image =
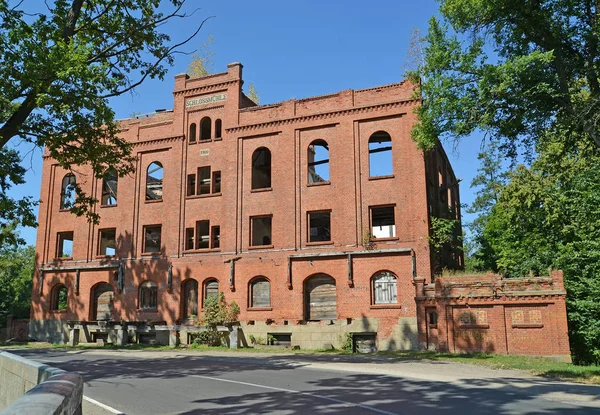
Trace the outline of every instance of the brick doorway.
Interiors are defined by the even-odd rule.
[[[336,290],[336,283],[334,278],[326,274],[318,274],[306,280],[305,285],[305,320],[333,320],[337,319]]]

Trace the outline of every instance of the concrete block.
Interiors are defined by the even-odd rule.
[[[120,346],[123,346],[127,344],[127,333],[124,327],[120,327],[120,328],[116,330],[116,344]]]
[[[179,333],[175,330],[170,330],[169,333],[169,346],[172,347],[177,347],[179,343]]]

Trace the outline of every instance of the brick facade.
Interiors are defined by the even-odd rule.
[[[425,155],[410,138],[410,131],[416,120],[414,86],[408,82],[259,106],[242,94],[242,64],[234,63],[225,72],[191,80],[186,74],[175,76],[173,109],[122,121],[122,137],[133,143],[137,161],[135,173],[117,180],[116,203],[97,204],[94,211],[102,217],[98,226],[61,209],[65,171],[47,156],[44,160],[31,319],[31,335],[44,340],[65,341],[66,320],[93,321],[105,311],[113,321],[142,321],[180,324],[190,319],[191,310],[201,314],[204,295],[215,288],[214,280],[229,302],[236,301],[241,307],[240,319],[245,334],[292,333],[292,343],[305,347],[318,347],[323,344],[339,345],[345,333],[375,333],[379,348],[405,349],[418,347],[417,315],[412,278],[417,276],[429,279],[439,268],[461,268],[463,258],[459,251],[433,256],[428,241],[431,214],[438,215],[441,209],[460,220],[458,184],[441,146]],[[313,140],[324,140],[328,146],[329,177],[310,178]],[[96,179],[84,165],[75,169],[75,179],[88,194],[102,201],[103,181]],[[270,152],[270,183],[253,189],[253,170],[262,163],[255,154],[262,147]],[[328,240],[311,241],[310,212],[329,212]],[[251,281],[264,276],[262,288],[268,287],[268,306],[253,307]],[[391,144],[391,174],[376,173],[382,167],[369,161]],[[334,317],[310,322],[310,307],[333,307]],[[115,252],[102,253],[101,230],[110,235],[115,230]],[[395,286],[396,293],[376,305],[375,285],[385,291]],[[162,187],[156,187],[157,178],[148,173],[157,163],[163,166]],[[391,141],[381,140],[378,152],[369,153],[369,139],[389,136]],[[157,252],[147,252],[158,239],[144,236],[160,229],[160,245]],[[332,277],[331,283],[314,288],[312,276]],[[67,289],[66,305],[56,306],[61,285]],[[270,218],[271,232],[268,236],[262,221],[252,222],[252,218]],[[142,295],[139,288],[146,282],[156,290]],[[72,238],[72,249],[63,247],[60,237]],[[145,307],[153,301],[150,296],[156,295],[156,307]],[[198,307],[193,306],[194,291],[198,294]],[[383,274],[381,281],[372,278]]]

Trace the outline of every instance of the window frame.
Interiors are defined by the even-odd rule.
[[[158,284],[151,280],[146,280],[139,285],[138,290],[138,310],[143,311],[158,311]],[[150,303],[150,305],[145,305],[146,301]],[[148,290],[149,294],[146,294]],[[149,301],[147,297],[149,295]]]
[[[267,146],[262,146],[255,149],[252,154],[251,159],[250,168],[251,166],[251,173],[250,177],[251,191],[256,192],[272,190],[273,181],[272,172],[272,167],[273,163],[271,150]],[[264,165],[259,166],[255,166],[255,162],[257,162],[260,156],[256,156],[258,152],[263,152],[268,155],[268,186],[258,187],[258,184],[255,185],[255,181],[258,181],[258,179],[255,180],[255,171],[260,172],[262,168],[266,170],[267,163],[265,161]]]
[[[197,141],[197,124],[194,122],[195,123],[191,123],[188,130],[189,131],[188,142],[191,144],[195,144]]]
[[[106,171],[103,176],[102,182],[101,195],[101,207],[116,207],[118,203],[118,184],[119,178],[117,173],[114,168],[110,167]],[[114,193],[111,192],[111,188],[107,183],[110,173],[110,178],[114,178],[115,186]],[[114,203],[110,203],[111,197],[114,199]],[[107,195],[107,200],[105,204],[105,195]]]
[[[266,214],[264,215],[260,215],[250,216],[250,236],[249,247],[250,249],[271,248],[273,247],[273,214]],[[270,244],[253,245],[254,235],[254,220],[262,219],[265,218],[270,218],[270,234],[269,236],[270,240]]]
[[[98,241],[97,256],[102,258],[107,257],[116,257],[117,255],[117,235],[116,228],[101,228],[103,229],[98,229]],[[112,231],[114,234],[114,246],[115,254],[113,255],[108,254],[104,253],[104,254],[101,253],[102,245],[102,236],[103,232],[107,232],[108,231]]]
[[[144,225],[143,228],[142,252],[142,254],[153,255],[157,255],[162,253],[162,224],[152,224],[150,225]],[[147,232],[153,228],[158,228],[159,232],[159,236],[158,251],[147,251]]]
[[[315,186],[331,184],[331,160],[329,144],[326,140],[322,139],[315,139],[308,145],[307,150],[307,186]],[[314,157],[312,162],[309,161],[310,159],[309,155],[311,146],[313,147],[318,146],[325,148],[327,152],[327,158],[322,160],[314,160]],[[311,181],[311,177],[317,176],[321,177],[317,174],[315,166],[327,163],[327,172],[329,176],[327,180]],[[313,167],[313,172],[314,176],[311,176],[311,167]],[[316,156],[316,151],[314,151],[314,156]]]
[[[200,126],[199,128],[200,130],[198,142],[206,142],[211,141],[213,137],[212,132],[212,119],[208,116],[206,116],[201,119],[199,124]],[[206,137],[205,131],[208,131],[208,138],[204,138]]]
[[[204,280],[202,284],[202,307],[200,308],[204,309],[206,302],[207,298],[208,300],[207,292],[209,284],[214,282],[217,284],[217,288],[216,295],[218,297],[220,293],[220,283],[218,279],[214,277],[209,277]]]
[[[50,312],[65,312],[69,309],[69,305],[68,296],[69,291],[64,283],[56,283],[52,288],[51,293]],[[60,308],[59,300],[60,292],[64,289],[66,293],[65,304],[63,309]]]
[[[185,227],[184,253],[212,251],[219,251],[221,248],[221,240],[220,225],[211,225],[210,220],[200,220],[195,222],[193,227]],[[208,227],[208,247],[204,248],[199,248],[198,239],[199,232],[198,230],[201,222],[206,222],[206,226]],[[189,248],[189,241],[193,241],[192,247]]]
[[[70,185],[76,186],[77,182],[76,176],[72,172],[65,174],[61,182],[60,207],[60,211],[69,211],[74,206],[76,199],[76,193],[74,194],[71,192],[75,192],[75,189],[69,191],[68,195],[69,199],[72,195],[72,202],[68,201],[70,205],[67,204],[65,199],[67,196],[67,187],[72,186]]]
[[[379,130],[372,133],[367,141],[368,161],[369,180],[374,180],[390,178],[394,178],[394,159],[393,140],[391,134],[384,130]],[[372,155],[376,153],[380,153],[385,151],[389,151],[391,160],[390,161],[390,168],[391,172],[385,174],[381,174],[373,175],[372,168],[374,164]],[[371,149],[371,145],[372,141],[375,142],[374,139],[378,134],[382,135],[385,134],[389,139],[389,150],[385,148]],[[381,145],[384,141],[378,143]]]
[[[396,211],[396,204],[386,204],[384,205],[379,205],[369,206],[369,227],[368,231],[371,238],[369,239],[376,241],[397,240],[399,239],[397,230]],[[389,237],[375,237],[373,234],[373,209],[383,209],[385,208],[392,208],[394,216],[394,235]]]
[[[308,245],[333,244],[332,231],[331,226],[332,222],[331,218],[332,214],[332,209],[322,209],[324,210],[307,211],[307,239],[306,244]],[[312,235],[311,234],[311,216],[315,214],[328,214],[329,220],[329,240],[325,240],[313,241],[311,239]]]
[[[248,310],[261,311],[259,310],[267,311],[271,311],[272,309],[271,283],[270,279],[263,275],[259,275],[252,278],[248,283]],[[254,285],[260,282],[264,282],[268,283],[268,300],[269,304],[265,306],[265,305],[256,306],[254,300]]]
[[[145,197],[145,203],[151,203],[162,202],[164,198],[164,174],[165,170],[163,164],[159,161],[152,161],[146,169]],[[149,198],[149,186],[148,179],[150,176],[150,167],[154,165],[160,166],[162,170],[162,177],[160,180],[160,190],[161,194],[160,199],[155,199]]]
[[[372,275],[370,280],[371,292],[371,305],[377,307],[399,307],[398,276],[394,273],[388,270],[381,270],[376,272]],[[386,301],[378,300],[377,292],[377,288],[376,284],[378,279],[387,278],[385,277],[390,277],[394,279],[395,284],[395,294],[391,294],[391,299],[390,301]],[[388,280],[383,282],[388,285],[392,285]],[[392,301],[394,298],[395,302]]]
[[[73,258],[74,240],[74,231],[64,231],[57,233],[57,242],[56,249],[55,258],[61,260],[69,260]],[[72,246],[71,249],[71,255],[66,257],[62,256],[64,255],[62,243],[65,239],[63,239],[65,235],[69,235],[70,234]]]

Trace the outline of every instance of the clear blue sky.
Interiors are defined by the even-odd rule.
[[[201,7],[192,18],[165,27],[175,40],[182,39],[192,30],[195,23],[208,16],[216,16],[207,22],[194,43],[184,50],[192,51],[212,34],[214,41],[214,71],[225,71],[228,63],[239,61],[243,64],[246,87],[250,81],[255,84],[262,105],[283,100],[331,93],[350,88],[357,89],[398,82],[402,79],[411,30],[416,27],[426,34],[428,19],[439,11],[435,0],[410,1],[400,0],[307,0],[295,2],[278,0],[233,1],[211,0],[189,0],[189,13],[196,7]],[[190,58],[180,54],[164,81],[149,80],[133,94],[120,97],[112,102],[117,118],[127,118],[133,113],[147,113],[159,108],[172,108],[173,75],[185,72]],[[462,203],[471,203],[474,197],[470,184],[478,166],[476,157],[480,149],[481,136],[475,136],[463,141],[455,150],[452,143],[444,143],[457,177],[463,179],[460,190]],[[17,197],[29,195],[39,198],[41,175],[41,150],[27,156],[25,164],[32,167],[27,174],[27,183],[12,189],[11,194]],[[35,244],[36,229],[22,229],[22,235],[28,243]],[[471,220],[463,213],[463,223]],[[23,153],[30,149],[20,148]]]

